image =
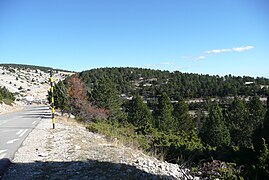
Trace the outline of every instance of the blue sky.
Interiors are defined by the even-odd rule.
[[[0,0],[0,63],[15,63],[39,65],[78,71],[101,67],[140,67],[164,70],[223,75],[228,74],[238,75],[261,76],[269,77],[269,2],[264,0],[166,0],[63,0]]]

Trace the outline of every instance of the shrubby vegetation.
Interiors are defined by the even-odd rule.
[[[4,103],[3,102],[8,105],[12,105],[13,101],[14,103],[15,98],[13,94],[4,87],[0,87],[0,103]]]
[[[102,133],[113,139],[117,139],[124,143],[137,146],[165,160],[176,163],[186,163],[190,166],[199,167],[206,161],[219,160],[232,165],[227,169],[219,169],[221,176],[234,179],[243,176],[247,179],[252,179],[264,177],[269,178],[268,170],[269,162],[268,144],[269,140],[269,106],[260,101],[260,97],[269,96],[267,87],[261,89],[261,85],[269,85],[269,80],[264,78],[236,77],[230,75],[224,77],[183,73],[130,68],[103,68],[83,72],[56,84],[55,106],[65,112],[70,112],[76,115],[77,119],[86,122],[90,131]],[[189,98],[203,98],[203,103],[192,103],[195,114],[189,115]],[[253,82],[250,86],[246,86],[244,82]]]

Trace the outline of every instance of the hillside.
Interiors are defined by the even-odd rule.
[[[269,142],[268,127],[269,116],[268,93],[269,80],[265,78],[237,77],[229,75],[224,77],[153,70],[133,68],[101,68],[82,72],[68,78],[64,81],[57,84],[55,90],[55,105],[60,111],[74,114],[77,120],[86,123],[89,130],[103,134],[110,138],[118,138],[127,144],[133,141],[137,147],[142,148],[146,152],[167,161],[179,164],[187,164],[195,169],[201,169],[205,167],[216,166],[216,170],[204,172],[206,177],[211,176],[218,178],[244,177],[249,176],[254,177],[261,174],[268,175],[262,168],[268,165],[267,161],[259,161],[269,157],[265,152]],[[220,166],[225,166],[224,170]],[[216,176],[214,171],[218,172]]]
[[[254,78],[247,76],[242,77],[238,76],[227,75],[222,77],[220,76],[213,76],[200,74],[186,73],[182,73],[178,71],[173,72],[136,68],[102,68],[98,69],[94,69],[82,72],[78,75],[86,84],[90,88],[92,88],[98,79],[107,76],[116,84],[117,88],[120,93],[128,96],[136,92],[147,99],[154,98],[164,92],[166,92],[173,102],[183,98],[196,98],[215,97],[238,96],[250,96],[256,93],[260,95],[265,95],[264,91],[269,85],[269,79],[261,77]]]
[[[42,72],[47,72],[47,73],[51,70],[55,71],[55,72],[59,71],[64,72],[73,73],[72,71],[54,68],[41,66],[32,65],[20,64],[0,64],[0,66],[7,68],[11,68],[20,70],[21,69],[37,70],[44,71]]]
[[[86,133],[86,135],[77,139],[86,139],[96,133],[101,134],[112,142],[116,141],[127,146],[141,149],[145,153],[157,158],[154,164],[142,161],[144,165],[148,163],[146,172],[156,174],[155,170],[162,166],[156,165],[162,160],[176,164],[170,166],[182,166],[187,167],[192,175],[202,178],[212,177],[217,178],[235,178],[263,176],[269,176],[268,172],[265,170],[269,163],[267,160],[269,156],[267,152],[269,139],[269,106],[268,101],[261,101],[261,98],[268,99],[269,94],[268,90],[269,80],[265,78],[237,77],[229,75],[224,77],[153,70],[133,68],[102,68],[81,72],[67,77],[59,72],[54,74],[56,81],[54,95],[56,108],[64,115],[75,115],[76,121],[83,123],[88,131],[84,129],[78,129],[74,131],[77,135]],[[69,171],[78,171],[81,164],[75,157],[85,159],[88,155],[88,147],[78,157],[71,153],[81,150],[87,142],[74,142],[70,145],[70,137],[76,138],[76,134],[69,135],[66,139],[60,139],[53,135],[49,139],[57,144],[51,145],[49,141],[44,148],[44,144],[40,144],[45,150],[38,154],[46,162],[38,164],[46,169],[61,168],[67,165],[72,167],[76,165],[61,162],[68,160],[76,161],[79,165]],[[49,75],[38,70],[22,69],[17,69],[2,67],[2,73],[5,77],[4,83],[8,84],[11,91],[17,86],[16,81],[27,81],[27,85],[21,88],[32,87],[29,91],[17,91],[17,98],[27,103],[27,98],[31,97],[36,100],[41,96],[45,96],[50,85],[42,81],[47,81]],[[63,153],[59,163],[45,163],[55,157],[47,151],[53,151],[60,146],[69,151]],[[96,158],[98,162],[104,160],[110,162],[108,158],[112,158],[112,154],[105,158],[98,153]],[[137,157],[127,162],[138,167],[140,161]],[[120,150],[116,147],[105,152],[107,154]],[[60,131],[70,130],[70,126],[64,126]],[[43,177],[44,172],[37,172],[36,177]],[[87,169],[88,165],[83,161],[81,165]],[[194,108],[194,113],[190,113],[190,106]],[[25,156],[20,153],[19,162]],[[168,176],[179,177],[170,174],[168,167]],[[36,164],[28,163],[35,169]],[[25,148],[31,148],[28,143]],[[148,166],[154,167],[152,171]],[[124,156],[129,154],[124,151]],[[106,149],[102,146],[97,148]],[[34,147],[38,152],[39,148]],[[11,83],[7,82],[12,79]]]
[[[49,88],[49,68],[43,67],[26,65],[10,64],[0,64],[0,86],[6,88],[16,96],[16,102],[19,103],[30,103],[28,102],[44,103],[47,101],[46,98],[47,92]],[[52,70],[54,71],[54,78],[55,82],[62,80],[68,75],[72,74],[72,73],[65,71]]]

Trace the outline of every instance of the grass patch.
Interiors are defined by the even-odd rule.
[[[131,147],[144,149],[148,149],[150,146],[147,141],[147,140],[144,135],[137,134],[135,131],[136,129],[133,125],[129,124],[120,124],[103,121],[101,122],[92,122],[86,125],[86,128],[90,131],[94,133],[97,133],[105,135],[107,139],[111,141],[115,141],[115,140],[121,144]]]

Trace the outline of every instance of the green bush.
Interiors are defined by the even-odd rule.
[[[117,140],[118,141],[122,144],[129,146],[138,148],[147,149],[149,148],[149,144],[147,142],[146,138],[142,135],[138,135],[135,131],[135,127],[132,125],[128,123],[122,124],[116,123],[118,122],[101,121],[95,121],[97,122],[92,122],[87,124],[87,129],[92,132],[97,133],[99,133],[105,135],[107,139],[113,141]]]
[[[105,135],[107,139],[113,141],[117,140],[122,144],[133,147],[139,148],[164,160],[177,162],[181,162],[187,159],[193,158],[194,155],[207,149],[207,147],[203,146],[202,142],[194,131],[188,134],[183,131],[181,132],[171,132],[173,131],[165,132],[161,132],[154,128],[148,124],[137,128],[131,124],[127,123],[119,123],[107,121],[95,121],[87,124],[87,129],[92,132],[101,134]]]
[[[13,103],[15,99],[14,94],[8,91],[9,90],[4,87],[0,87],[0,103],[4,103],[3,102],[8,105],[12,105],[12,103]]]
[[[7,105],[13,106],[12,105],[12,103],[15,101],[11,99],[6,99],[6,98],[1,101],[3,102]]]

